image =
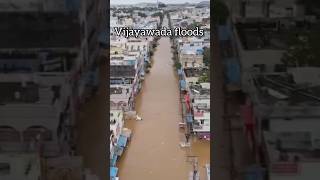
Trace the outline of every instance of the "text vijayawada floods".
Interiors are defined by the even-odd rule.
[[[135,37],[156,36],[161,36],[165,37],[169,36],[180,36],[185,37],[183,36],[192,37],[190,36],[202,37],[204,34],[204,30],[199,28],[200,27],[195,27],[195,29],[183,29],[179,27],[173,29],[165,28],[166,27],[159,29],[137,29],[122,27],[115,27],[114,29],[115,35],[119,36],[123,36],[127,38],[130,37]]]

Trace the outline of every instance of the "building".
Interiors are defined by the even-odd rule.
[[[25,154],[5,153],[1,153],[0,156],[0,168],[1,166],[0,174],[0,178],[3,180],[22,179],[29,180],[40,179],[42,176],[41,168],[40,159],[38,155],[34,153]]]
[[[193,132],[196,132],[199,137],[206,139],[210,139],[210,83],[201,83],[198,85],[192,85],[189,87],[191,92],[190,95],[192,103],[193,119],[194,119],[193,124]]]
[[[192,50],[194,49],[188,48],[184,48],[179,54],[179,60],[183,68],[201,67],[203,66],[203,58],[202,49]]]
[[[116,178],[116,172],[113,171],[117,171],[116,164],[116,163],[118,159],[122,154],[125,148],[126,147],[131,135],[131,130],[124,128],[124,115],[125,117],[124,111],[120,110],[110,110],[110,138],[110,173],[111,171],[110,176],[112,178]]]
[[[318,151],[317,143],[318,139],[318,124],[320,101],[319,85],[320,79],[315,77],[319,70],[314,71],[314,76],[309,75],[312,68],[307,70],[304,68],[290,68],[286,73],[256,73],[251,76],[251,87],[248,93],[247,103],[242,107],[242,114],[244,121],[246,133],[252,149],[258,159],[267,170],[270,180],[279,179],[313,179],[319,166],[317,153]]]
[[[0,112],[0,129],[1,139],[0,143],[1,155],[9,153],[18,153],[17,158],[12,156],[12,161],[23,161],[29,152],[35,153],[41,158],[47,159],[52,157],[69,156],[74,152],[73,126],[77,123],[79,105],[85,100],[88,90],[93,86],[97,86],[97,67],[100,51],[98,39],[100,32],[104,26],[105,20],[102,16],[105,12],[104,1],[57,1],[29,0],[27,1],[2,1],[0,11],[1,25],[0,62],[0,80],[1,92],[0,99],[1,103]],[[41,170],[45,169],[41,164]],[[80,175],[80,179],[85,179]],[[30,179],[38,179],[33,177]]]
[[[265,0],[249,0],[251,1],[243,0],[236,0],[232,3],[234,3],[234,11],[242,17],[251,18],[251,17],[258,18],[264,17],[268,18],[279,17],[297,17],[303,15],[304,15],[304,9],[302,5],[296,4],[296,1],[292,0],[275,1]]]

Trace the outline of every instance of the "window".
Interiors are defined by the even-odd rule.
[[[122,88],[110,88],[111,95],[112,94],[122,94]]]
[[[111,79],[110,82],[111,85],[117,84],[121,84],[122,83],[122,79]]]

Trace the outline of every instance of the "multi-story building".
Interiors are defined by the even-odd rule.
[[[198,136],[202,138],[209,139],[210,137],[210,83],[201,83],[198,85],[192,85],[188,88],[190,88],[190,97],[192,100],[192,111],[194,119],[193,124],[193,132],[196,132]]]
[[[201,49],[183,48],[179,54],[179,60],[183,68],[201,67],[203,66],[203,51],[201,47]]]
[[[141,79],[144,67],[142,58],[138,56],[134,55],[112,55],[110,61],[110,88],[112,88],[112,93],[110,97],[111,102],[111,106],[117,108],[124,107],[128,110],[133,109],[133,105],[134,99],[137,94],[141,88]]]
[[[1,153],[19,153],[32,152],[39,153],[41,158],[73,154],[73,135],[72,126],[76,124],[79,104],[84,97],[87,87],[91,85],[92,73],[96,73],[99,50],[98,36],[104,23],[100,15],[105,13],[103,2],[99,1],[57,1],[30,0],[26,1],[7,1],[1,2],[0,15],[1,36],[0,51],[0,80],[1,92],[0,99],[1,103],[0,112]]]
[[[319,79],[316,74],[319,74],[319,68],[311,75],[312,69],[295,68],[283,73],[253,73],[250,80],[251,84],[248,93],[247,103],[242,108],[242,117],[244,118],[245,130],[253,152],[256,153],[257,157],[266,169],[270,180],[281,179],[312,179],[316,173],[316,169],[319,167],[318,146],[319,137],[317,120],[320,116],[319,111],[320,106]],[[259,157],[259,152],[262,152]]]

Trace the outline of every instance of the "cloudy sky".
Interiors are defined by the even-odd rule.
[[[111,4],[130,4],[143,3],[147,2],[145,3],[155,3],[158,1],[156,0],[110,0]],[[187,3],[185,2],[192,3],[197,3],[203,1],[209,1],[207,0],[173,0],[175,1],[171,0],[159,0],[159,2],[168,3]]]

